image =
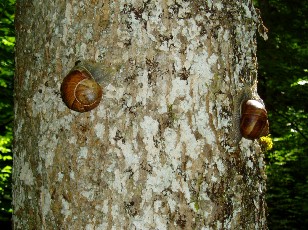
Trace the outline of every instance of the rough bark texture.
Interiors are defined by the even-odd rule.
[[[231,0],[202,1],[176,0],[118,0],[26,1],[18,0],[16,9],[17,53],[17,65],[15,87],[15,117],[14,178],[14,229],[266,229],[264,196],[265,180],[263,159],[258,142],[241,139],[238,133],[239,104],[244,97],[256,95],[256,47],[255,38],[258,18],[250,0],[235,1]],[[78,113],[68,109],[62,101],[59,92],[61,82],[77,60],[91,60],[101,64],[108,80],[102,83],[104,88],[103,99],[97,108],[87,113]]]

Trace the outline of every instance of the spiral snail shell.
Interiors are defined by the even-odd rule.
[[[102,89],[100,85],[96,82],[88,68],[82,65],[78,64],[66,75],[61,85],[61,94],[63,101],[67,106],[69,108],[75,111],[80,112],[86,112],[91,110],[98,106],[99,102],[101,101],[102,95]]]
[[[256,100],[247,100],[242,103],[241,113],[240,126],[240,131],[243,137],[247,139],[251,139],[251,140],[259,138],[259,137],[268,135],[269,131],[269,124],[267,115],[267,111],[262,103]]]

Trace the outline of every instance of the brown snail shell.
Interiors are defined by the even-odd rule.
[[[77,65],[72,69],[64,79],[61,85],[61,95],[63,100],[67,107],[75,111],[80,112],[86,112],[91,110],[98,106],[99,102],[101,101],[102,95],[102,89],[100,85],[96,82],[90,72],[85,67]]]
[[[243,137],[247,139],[251,139],[251,140],[259,138],[262,136],[264,136],[268,135],[269,131],[269,124],[268,119],[267,112],[263,104],[260,102],[256,100],[248,100],[242,103],[241,113],[240,126],[240,131]]]

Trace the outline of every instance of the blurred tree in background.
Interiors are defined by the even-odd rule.
[[[12,210],[11,207],[11,183],[12,155],[11,151],[12,139],[13,111],[13,87],[14,65],[14,46],[15,42],[14,27],[14,14],[15,0],[5,0],[0,2],[0,224],[3,228],[5,226],[5,222],[10,222]]]
[[[259,82],[259,93],[264,100],[269,111],[271,132],[274,143],[274,148],[266,154],[267,162],[268,165],[267,170],[268,179],[267,186],[267,202],[269,215],[268,219],[269,229],[308,229],[308,113],[308,16],[308,0],[256,0],[256,5],[260,10],[264,24],[269,30],[268,35],[269,39],[266,41],[259,37],[258,44]]]
[[[308,0],[254,0],[255,5],[259,8],[265,25],[269,30],[268,35],[269,39],[265,42],[262,38],[258,38],[259,86],[259,93],[266,103],[270,118],[271,132],[274,143],[274,148],[266,153],[268,182],[267,200],[269,212],[268,222],[270,229],[308,229],[308,127],[308,33]],[[5,0],[0,2],[0,227],[5,221],[9,223],[11,216],[11,172],[12,160],[11,156],[13,109],[14,41],[14,8],[15,0]]]

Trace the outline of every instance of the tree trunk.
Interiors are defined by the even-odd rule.
[[[173,0],[159,1],[140,0],[112,1],[105,0],[61,1],[41,0],[29,1],[18,0],[16,9],[17,57],[15,84],[15,131],[13,187],[14,229],[266,229],[264,192],[265,188],[264,164],[259,142],[241,138],[239,131],[240,103],[245,97],[256,97],[256,30],[258,18],[250,0],[236,1],[232,0],[204,1]],[[103,97],[98,107],[88,112],[80,113],[69,109],[61,99],[60,86],[64,77],[79,59],[93,62],[103,71]]]

